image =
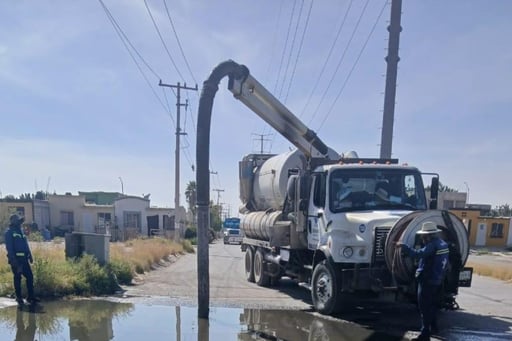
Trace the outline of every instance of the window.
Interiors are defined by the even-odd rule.
[[[413,170],[388,168],[348,168],[344,169],[336,169],[330,174],[329,181],[329,207],[332,212],[344,212],[356,210],[386,210],[393,209],[422,210],[426,209],[425,198],[420,174]]]
[[[318,173],[313,175],[313,183],[314,189],[313,204],[317,207],[322,207],[322,209],[325,205],[325,174],[323,173]]]
[[[74,216],[73,211],[61,211],[60,214],[60,225],[69,226],[74,226]]]
[[[490,238],[503,238],[503,224],[501,223],[492,223]]]
[[[105,228],[103,227],[110,226],[111,220],[111,213],[105,213],[102,212],[98,213],[98,227]]]
[[[141,216],[140,212],[124,212],[124,227],[127,228],[138,228],[140,232],[141,224]]]

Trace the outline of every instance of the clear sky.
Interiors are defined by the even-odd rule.
[[[268,88],[328,144],[339,152],[354,150],[362,157],[379,157],[381,132],[389,4],[380,0],[303,0],[219,1],[161,0],[40,0],[0,1],[0,191],[2,196],[45,190],[59,193],[85,191],[120,191],[133,195],[151,194],[152,205],[174,207],[174,161],[176,118],[176,98],[169,88],[158,87],[158,81],[200,86],[218,63],[230,59],[247,66],[253,76]],[[497,205],[512,202],[511,162],[512,90],[512,0],[412,1],[404,1],[393,146],[393,156],[426,172],[439,172],[443,184],[464,192],[469,188],[470,202]],[[227,91],[227,80],[222,81],[214,102],[211,137],[211,187],[225,192],[211,192],[211,199],[225,203],[233,216],[238,212],[238,161],[247,153],[259,151],[258,135],[263,135],[263,151],[277,153],[287,151],[291,146]],[[181,128],[188,134],[181,139],[181,204],[185,204],[184,188],[194,178],[195,146],[199,92],[182,91],[182,99],[190,101],[187,110],[182,106]]]

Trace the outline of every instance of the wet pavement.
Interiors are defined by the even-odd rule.
[[[364,308],[365,312],[359,316],[355,313],[348,319],[324,316],[310,311],[266,309],[253,309],[229,307],[211,307],[209,320],[197,319],[197,306],[174,306],[160,300],[141,302],[117,298],[108,300],[98,299],[84,299],[44,302],[34,307],[25,306],[21,309],[16,306],[14,300],[0,298],[0,340],[37,340],[42,341],[59,340],[98,341],[125,340],[129,341],[142,340],[220,340],[224,341],[235,340],[247,341],[262,340],[283,340],[292,341],[309,340],[336,341],[369,340],[407,340],[417,335],[408,332],[397,332],[399,326],[381,325],[374,323],[382,317],[368,318],[368,311],[371,307]],[[508,340],[511,334],[464,329],[452,325],[439,337],[432,340]],[[406,311],[403,315],[409,315],[415,311]]]
[[[45,302],[35,307],[25,306],[22,310],[13,304],[0,310],[0,340],[81,340],[107,341],[113,340],[236,340],[371,340],[402,339],[380,333],[376,333],[349,322],[341,323],[335,319],[315,316],[307,312],[297,311],[250,309],[211,307],[209,321],[197,319],[197,307],[178,307],[166,305],[152,305],[136,303],[123,303],[100,300],[74,300],[66,301]]]

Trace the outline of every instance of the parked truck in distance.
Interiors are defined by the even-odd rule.
[[[283,275],[291,278],[310,290],[313,304],[316,310],[324,314],[331,314],[342,309],[346,303],[345,297],[365,294],[414,300],[416,296],[415,267],[413,260],[401,256],[394,244],[401,242],[413,247],[421,246],[416,234],[424,221],[434,221],[442,231],[443,237],[450,244],[450,259],[443,289],[443,304],[454,306],[459,286],[471,286],[472,269],[463,268],[470,252],[466,228],[458,218],[447,211],[437,210],[438,174],[422,174],[417,168],[401,164],[395,159],[360,159],[355,152],[340,154],[324,144],[316,134],[306,126],[246,71],[242,76],[231,78],[228,87],[234,95],[292,143],[298,149],[282,154],[249,154],[239,162],[240,198],[243,204],[240,210],[242,216],[240,225],[244,235],[242,249],[245,253],[245,273],[247,280],[261,286],[276,285]],[[425,194],[423,176],[431,178],[429,199]]]

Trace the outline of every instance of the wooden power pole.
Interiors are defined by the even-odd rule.
[[[174,224],[175,232],[175,241],[180,241],[182,232],[180,224],[181,218],[179,213],[180,201],[179,192],[180,194],[180,135],[184,135],[187,133],[181,132],[180,123],[180,107],[188,105],[185,103],[181,103],[180,90],[182,89],[189,90],[193,90],[197,91],[198,89],[197,85],[193,88],[186,86],[186,82],[184,85],[180,85],[180,81],[176,85],[164,84],[160,79],[159,86],[169,87],[177,89],[177,101],[176,105],[177,109],[176,130],[175,168],[175,219]]]

